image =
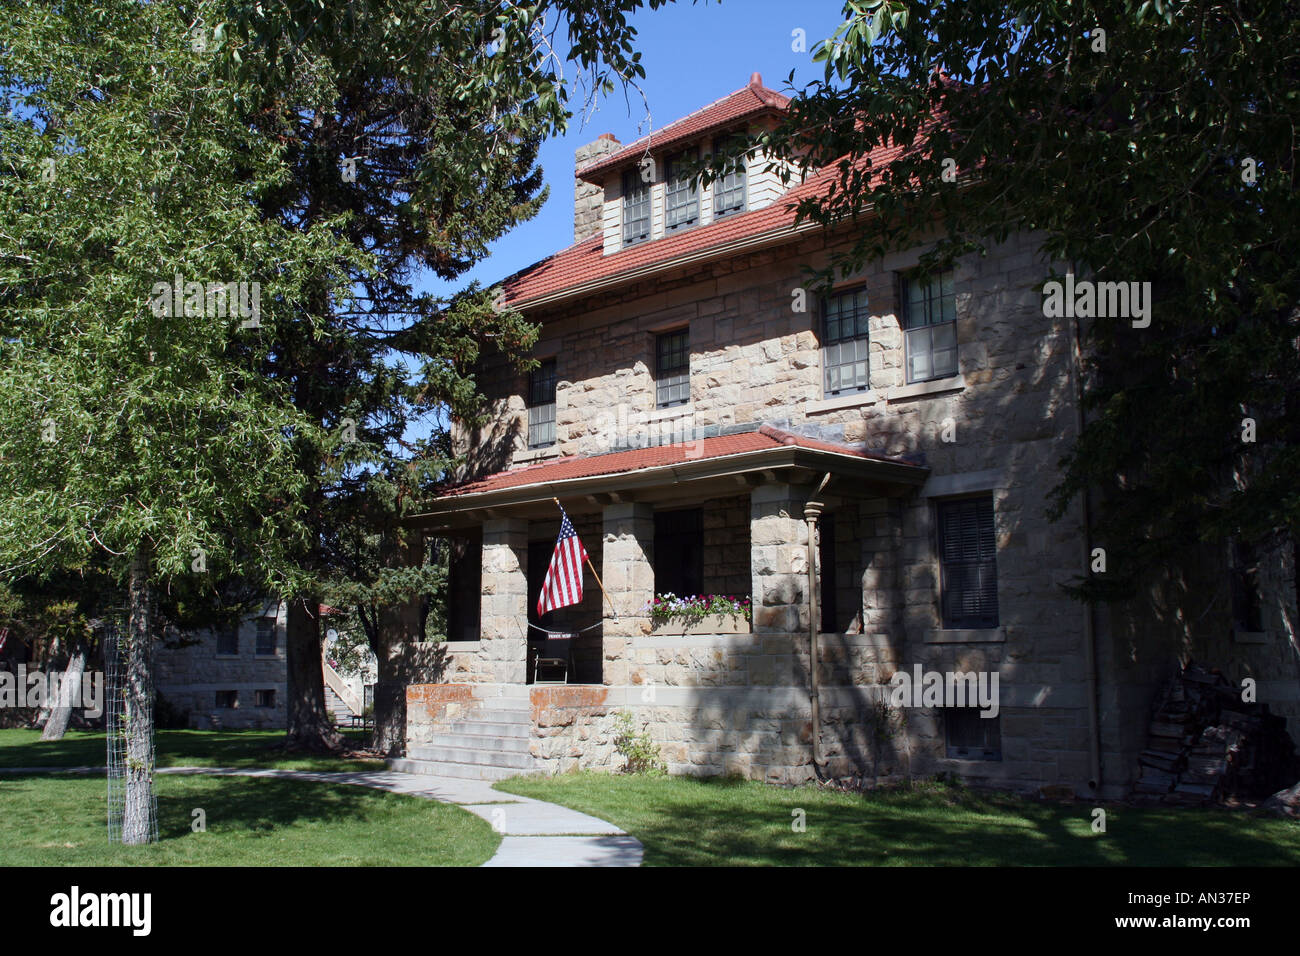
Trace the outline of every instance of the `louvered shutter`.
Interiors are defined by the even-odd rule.
[[[938,508],[944,627],[952,628],[988,628],[998,626],[996,558],[996,537],[991,497],[941,502]]]

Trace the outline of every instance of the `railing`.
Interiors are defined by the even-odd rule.
[[[325,682],[342,700],[352,714],[357,715],[362,714],[364,709],[362,701],[355,695],[341,676],[327,661],[322,661],[322,670]]]

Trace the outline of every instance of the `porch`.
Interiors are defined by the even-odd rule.
[[[810,615],[816,615],[827,650],[817,669],[832,701],[843,687],[858,708],[882,658],[876,635],[898,613],[896,553],[902,539],[897,500],[915,490],[928,476],[926,468],[764,428],[743,434],[559,462],[507,472],[451,490],[412,523],[454,540],[450,637],[436,681],[408,687],[408,744],[415,751],[449,735],[468,745],[465,722],[484,712],[522,737],[516,771],[606,765],[612,753],[612,714],[620,709],[655,716],[670,766],[684,773],[702,767],[768,775],[768,768],[790,768],[809,759]],[[582,603],[537,617],[535,606],[560,526],[559,497],[605,586],[607,598],[588,571]],[[751,604],[751,620],[728,615],[714,625],[662,618],[651,609],[656,594],[725,595]],[[545,631],[577,633],[567,685],[537,684],[532,662]],[[707,727],[721,750],[677,745],[687,736],[704,745]],[[811,550],[808,533],[821,520]]]

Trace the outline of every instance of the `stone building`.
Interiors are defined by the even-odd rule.
[[[451,638],[408,690],[408,768],[480,776],[614,765],[613,720],[623,710],[657,742],[671,773],[738,774],[781,783],[858,773],[882,779],[947,772],[978,783],[1029,791],[1048,786],[1118,796],[1133,778],[1155,688],[1188,656],[1257,680],[1259,697],[1300,727],[1292,568],[1280,557],[1260,557],[1254,620],[1233,612],[1230,577],[1215,557],[1138,606],[1091,616],[1059,586],[1087,572],[1092,546],[1082,507],[1054,525],[1045,514],[1056,465],[1080,428],[1072,320],[1045,317],[1041,286],[1053,271],[1031,236],[1018,236],[937,276],[915,271],[924,247],[884,257],[820,295],[809,288],[806,267],[821,268],[848,236],[795,222],[791,203],[825,185],[821,176],[789,186],[761,155],[732,175],[701,187],[680,174],[685,161],[715,149],[730,135],[771,127],[788,101],[754,76],[744,88],[627,146],[607,134],[576,153],[574,243],[504,282],[505,301],[542,327],[531,373],[488,359],[479,376],[491,404],[488,426],[454,431],[467,468],[412,523],[454,541]],[[560,526],[556,497],[568,512],[614,607],[587,574],[584,602],[537,619],[534,605]],[[752,621],[707,620],[701,628],[654,620],[647,605],[661,593],[731,595],[752,600]],[[997,703],[981,707],[952,697],[897,700],[895,673],[988,679]],[[533,684],[538,629],[578,632],[566,686]]]
[[[175,717],[198,729],[264,728],[274,729],[287,727],[286,691],[287,673],[285,634],[285,604],[270,600],[260,611],[245,618],[238,627],[218,631],[206,630],[168,637],[156,651],[156,689]]]

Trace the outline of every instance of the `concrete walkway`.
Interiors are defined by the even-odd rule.
[[[368,787],[457,805],[489,822],[504,837],[495,855],[483,865],[489,867],[608,866],[640,866],[644,853],[640,842],[606,821],[551,803],[494,790],[489,782],[387,771],[323,772],[280,769],[253,770],[232,768],[168,767],[155,770],[159,774],[271,777]],[[104,767],[31,767],[27,768],[0,768],[0,773],[103,773]]]

